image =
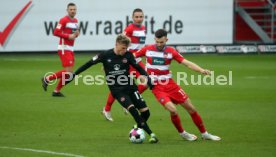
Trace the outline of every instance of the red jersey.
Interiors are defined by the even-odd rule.
[[[58,50],[62,50],[60,51],[64,52],[64,50],[71,51],[73,52],[74,50],[74,40],[69,40],[69,35],[74,33],[78,28],[78,20],[75,18],[73,18],[73,19],[68,16],[64,16],[66,17],[61,18],[57,26],[54,31],[54,35],[60,37],[59,45],[58,46]]]
[[[145,44],[146,36],[145,30],[145,26],[144,25],[138,26],[134,24],[131,24],[127,27],[126,27],[124,31],[127,36],[131,39],[131,43],[129,49],[128,47],[128,51],[133,52],[135,52],[142,48]]]
[[[149,45],[144,47],[137,52],[135,54],[136,57],[139,57],[146,56],[146,69],[149,75],[155,80],[162,80],[169,79],[173,76],[172,75],[169,69],[170,65],[172,60],[175,60],[180,63],[184,60],[184,57],[177,52],[174,48],[169,46],[165,46],[162,51],[159,51],[156,47],[156,45]]]

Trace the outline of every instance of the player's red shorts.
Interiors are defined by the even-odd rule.
[[[60,59],[62,63],[63,68],[64,67],[67,67],[74,66],[74,52],[66,50],[65,49],[63,54],[61,50],[58,50],[58,52]]]
[[[135,76],[136,80],[140,75],[141,77],[141,75],[136,69],[131,66],[130,65],[129,73]],[[140,65],[144,70],[145,68],[145,66],[141,60],[140,62],[137,63]]]
[[[155,96],[155,97],[157,100],[159,102],[164,106],[166,103],[170,101],[174,103],[175,104],[179,104],[183,103],[188,99],[188,95],[182,90],[180,86],[175,83],[173,79],[169,79],[168,83],[167,84],[159,83],[156,84],[152,91]]]

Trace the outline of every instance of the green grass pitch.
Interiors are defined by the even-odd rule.
[[[23,148],[73,154],[92,157],[139,157],[143,156],[160,157],[200,157],[235,157],[239,156],[244,157],[276,157],[276,95],[276,55],[183,55],[188,59],[204,67],[215,71],[215,74],[222,74],[227,75],[229,70],[233,72],[233,86],[209,86],[205,85],[199,86],[181,85],[188,94],[201,115],[208,131],[223,138],[221,142],[199,140],[195,142],[183,141],[170,121],[169,114],[155,99],[151,91],[146,91],[143,96],[151,110],[151,116],[149,120],[149,124],[154,132],[159,136],[160,144],[149,144],[147,140],[142,144],[131,144],[128,139],[128,133],[135,122],[130,115],[126,116],[117,102],[113,106],[112,114],[115,122],[107,122],[100,113],[106,101],[108,90],[107,85],[101,86],[96,85],[86,86],[82,84],[75,86],[71,84],[61,90],[67,96],[63,98],[51,98],[51,93],[55,86],[49,86],[47,93],[42,90],[40,79],[47,71],[56,71],[62,69],[57,54],[52,55],[0,55],[0,157],[35,157],[62,156],[62,155],[12,149],[6,147]],[[199,132],[184,109],[178,106],[183,126],[187,131],[200,136]],[[76,54],[76,68],[81,65],[93,56],[93,54]],[[197,74],[185,67],[174,62],[171,67],[174,74],[178,71],[184,71],[190,74]],[[100,64],[88,69],[82,74],[103,74]]]

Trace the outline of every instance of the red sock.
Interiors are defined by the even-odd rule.
[[[60,71],[53,73],[55,74],[50,75],[47,77],[48,81],[49,81],[60,78],[62,77],[62,73],[67,71],[65,70],[60,70]]]
[[[195,125],[197,126],[201,133],[207,132],[206,131],[206,130],[202,120],[200,116],[197,112],[193,112],[195,113],[190,114]]]
[[[64,85],[65,81],[63,81],[64,79],[69,77],[70,76],[66,74],[65,77],[66,78],[60,77],[60,79],[55,90],[55,92],[58,92],[56,93],[60,92],[61,89]]]
[[[175,127],[178,131],[180,133],[182,133],[184,130],[181,124],[180,117],[179,118],[178,114],[174,115],[171,115],[171,120]]]
[[[60,91],[63,86],[62,83],[62,79],[60,79],[54,92],[59,93],[57,92],[61,92]]]
[[[113,104],[115,100],[115,98],[111,95],[113,94],[109,93],[107,101],[105,107],[105,111],[109,112],[110,111]]]
[[[141,95],[147,88],[147,86],[140,84],[138,86],[138,90]]]

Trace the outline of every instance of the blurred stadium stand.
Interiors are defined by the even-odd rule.
[[[275,0],[236,0],[235,3],[235,43],[256,43],[254,44],[263,43],[267,43],[267,44],[276,42],[276,17]]]

